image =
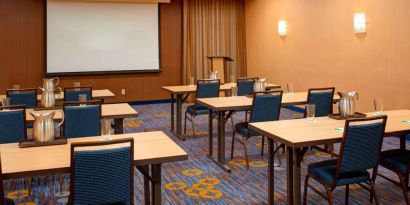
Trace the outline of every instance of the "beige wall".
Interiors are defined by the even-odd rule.
[[[410,108],[410,0],[259,0],[246,0],[245,7],[247,50],[248,76],[262,76],[267,77],[269,81],[283,85],[289,82],[294,82],[296,91],[302,91],[312,87],[335,86],[337,90],[345,91],[358,90],[361,96],[359,103],[360,111],[368,111],[372,109],[372,103],[374,98],[384,99],[385,109]],[[356,36],[353,31],[353,12],[365,12],[367,16],[367,34],[364,38]],[[277,20],[286,20],[289,26],[287,38],[282,39],[277,34]]]

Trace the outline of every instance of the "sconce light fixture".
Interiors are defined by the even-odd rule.
[[[288,27],[286,21],[282,20],[279,20],[278,23],[278,32],[279,36],[283,37],[287,35],[287,31]]]
[[[358,34],[366,33],[366,14],[364,13],[354,13],[354,23],[353,21],[354,27],[354,31],[357,35]]]

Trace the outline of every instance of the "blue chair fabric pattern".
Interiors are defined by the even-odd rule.
[[[309,101],[306,103],[310,104],[314,104],[316,105],[315,116],[318,117],[328,116],[333,105],[333,93],[331,92],[311,92],[310,95]]]
[[[237,94],[238,96],[242,96],[253,95],[254,91],[254,86],[255,82],[253,81],[238,81],[237,86]]]
[[[208,82],[204,83],[202,82],[197,84],[197,94],[196,98],[205,98],[218,97],[219,95],[219,83],[215,82]],[[197,103],[193,104],[195,105],[189,106],[188,105],[187,112],[190,113],[192,115],[199,115],[208,114],[208,109],[205,107]]]
[[[24,93],[26,92],[22,92],[20,93],[9,93],[8,97],[10,100],[10,105],[14,106],[15,105],[25,105],[27,109],[28,108],[33,108],[37,107],[37,96],[35,92],[30,92]]]
[[[99,136],[101,132],[100,117],[101,119],[100,106],[98,105],[88,105],[86,106],[66,106],[64,110],[65,112],[64,132],[64,136],[68,138],[82,137],[93,136]]]
[[[18,110],[12,110],[10,111],[0,111],[0,142],[1,144],[8,143],[15,143],[20,141],[21,140],[25,139],[25,126],[24,117],[25,113],[22,112],[24,111]]]
[[[75,159],[75,174],[74,187],[75,193],[74,198],[75,204],[130,204],[131,199],[130,192],[130,174],[135,174],[130,172],[130,147],[124,147],[122,148],[105,150],[89,151],[76,151],[74,155]]]
[[[80,95],[85,94],[87,95],[87,101],[93,100],[92,99],[92,91],[90,90],[72,90],[68,91],[67,89],[64,94],[64,100],[68,102],[78,102],[80,100],[79,97]]]

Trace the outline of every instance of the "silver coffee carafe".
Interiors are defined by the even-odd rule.
[[[48,108],[53,107],[55,106],[56,96],[56,90],[59,93],[57,98],[60,98],[62,94],[62,90],[60,87],[56,87],[59,83],[59,78],[57,77],[55,78],[47,79],[43,79],[43,87],[38,88],[42,91],[41,99],[41,103],[42,107]]]
[[[261,79],[255,81],[254,86],[254,92],[261,92],[265,91],[266,87],[266,80],[265,78],[261,78]]]
[[[55,90],[59,83],[59,78],[57,77],[53,78],[51,78],[49,79],[43,78],[43,87],[41,87],[45,90]]]
[[[41,143],[53,141],[55,136],[55,129],[60,127],[64,122],[64,112],[60,110],[59,111],[61,112],[62,116],[62,120],[56,127],[53,119],[56,111],[47,111],[39,113],[36,113],[30,112],[34,119],[34,125],[33,129],[34,141],[37,142]]]
[[[344,118],[355,115],[356,111],[356,105],[359,98],[358,92],[356,91],[351,91],[353,92],[345,93],[338,92],[338,94],[340,97],[340,99],[338,103],[339,112],[341,117]]]

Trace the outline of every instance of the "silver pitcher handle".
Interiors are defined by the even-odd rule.
[[[59,90],[59,94],[57,98],[58,99],[62,99],[63,95],[62,97],[63,92],[61,87],[57,87],[56,90]]]
[[[59,79],[60,78],[56,77],[52,79],[55,81],[55,85],[56,87],[59,83]]]
[[[64,111],[62,110],[57,110],[61,112],[61,115],[62,119],[60,123],[55,127],[58,128],[62,126],[64,122],[64,117],[65,119],[64,115]]]

